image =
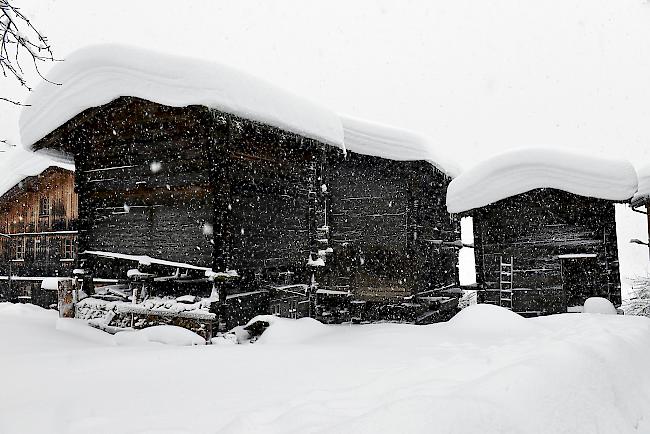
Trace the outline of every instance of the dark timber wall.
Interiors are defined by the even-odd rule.
[[[513,283],[514,291],[513,310],[521,312],[536,312],[545,313],[566,312],[567,306],[581,305],[588,296],[601,296],[609,299],[618,306],[621,300],[614,204],[610,201],[584,197],[552,189],[539,189],[505,199],[485,207],[473,211],[477,283],[480,289],[486,290],[482,294],[484,301],[498,303],[498,296],[501,256],[508,262],[512,256],[514,265]],[[561,255],[579,255],[572,258],[560,258]]]
[[[216,271],[236,270],[241,278],[225,287],[223,302],[232,308],[228,326],[247,321],[250,312],[267,313],[269,298],[258,294],[285,284],[301,284],[308,288],[350,289],[362,300],[398,298],[457,284],[455,241],[460,238],[458,221],[447,213],[444,204],[448,177],[426,162],[400,162],[350,153],[346,157],[340,150],[311,139],[205,107],[168,107],[131,97],[123,97],[101,107],[86,110],[34,146],[58,149],[74,155],[77,168],[76,188],[79,193],[79,252],[96,250],[136,255],[143,255],[210,268]],[[113,267],[86,255],[85,267],[100,277],[122,278],[126,269],[123,264]],[[308,266],[308,259],[325,259],[325,267]],[[249,302],[260,306],[250,309],[244,305]],[[306,292],[307,304],[313,302]]]
[[[330,286],[338,290],[352,290],[355,298],[368,301],[410,296],[422,292],[457,284],[457,250],[453,243],[460,239],[459,222],[447,213],[445,207],[446,189],[450,179],[430,164],[422,161],[410,162],[395,161],[348,152],[347,158],[334,160],[327,167],[325,177],[328,194],[330,245],[335,253],[332,259]]]

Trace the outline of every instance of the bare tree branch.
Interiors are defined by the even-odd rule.
[[[30,58],[36,72],[44,80],[49,81],[40,73],[39,63],[56,60],[47,39],[18,8],[12,5],[9,0],[0,0],[0,70],[5,78],[13,77],[21,86],[30,90],[21,62],[23,56]],[[21,104],[6,98],[0,98],[0,100],[19,105]]]

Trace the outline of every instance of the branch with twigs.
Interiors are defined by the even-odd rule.
[[[38,63],[56,60],[47,39],[18,8],[12,5],[9,0],[0,0],[0,70],[5,78],[14,78],[22,87],[31,90],[26,78],[21,59],[26,58],[30,59],[37,74],[46,81],[52,83],[41,74]],[[0,100],[17,105],[23,105],[22,103],[1,97]]]

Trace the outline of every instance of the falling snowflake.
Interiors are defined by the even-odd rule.
[[[157,173],[162,169],[162,165],[161,163],[157,161],[154,161],[150,163],[150,169],[153,174]]]

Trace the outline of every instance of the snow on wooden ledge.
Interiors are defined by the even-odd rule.
[[[43,82],[32,92],[26,102],[29,106],[23,108],[19,123],[22,143],[27,149],[51,132],[88,108],[104,105],[122,96],[133,96],[169,106],[182,107],[190,105],[202,105],[283,129],[336,146],[344,147],[341,122],[337,114],[252,76],[227,66],[195,59],[163,54],[133,47],[107,44],[103,45],[92,45],[72,53],[63,62],[57,63],[47,75],[47,79],[61,86]]]
[[[464,172],[449,184],[447,198],[447,207],[449,212],[458,213],[488,205],[509,197],[539,188],[552,188],[583,196],[618,201],[628,201],[637,190],[637,177],[635,169],[628,161],[620,159],[611,159],[555,148],[526,148],[505,152],[485,161]]]

